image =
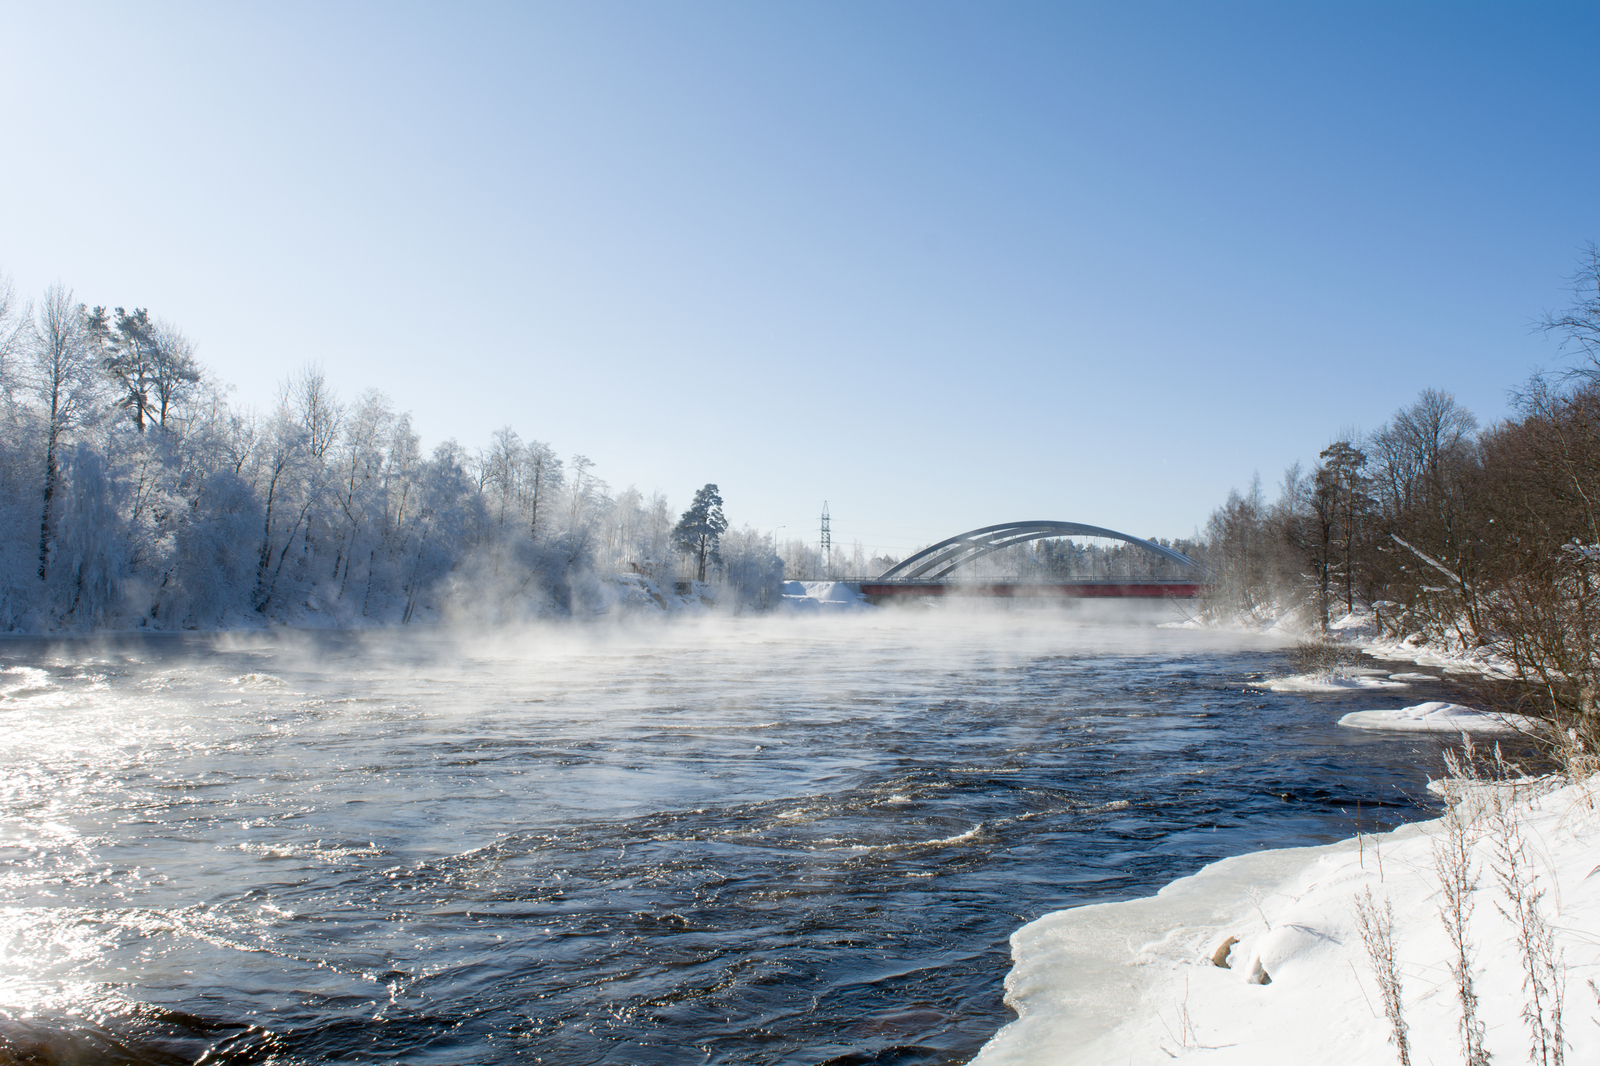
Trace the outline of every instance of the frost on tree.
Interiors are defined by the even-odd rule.
[[[499,622],[607,611],[615,602],[605,575],[631,570],[653,581],[677,548],[689,553],[701,578],[712,565],[736,609],[777,601],[783,565],[757,530],[729,531],[715,486],[706,486],[675,531],[674,508],[664,496],[612,490],[581,454],[562,459],[553,446],[503,428],[479,451],[449,440],[424,454],[411,418],[376,390],[343,401],[319,367],[288,368],[281,388],[259,408],[234,402],[196,359],[194,346],[179,330],[145,310],[83,305],[62,285],[24,303],[0,274],[0,632],[66,632],[99,629],[205,629],[271,625],[360,626],[452,621]]]
[[[716,484],[708,484],[697,491],[689,509],[684,512],[673,533],[673,540],[678,549],[696,561],[696,581],[706,581],[707,563],[720,563],[720,539],[729,527],[722,510],[722,501]]]

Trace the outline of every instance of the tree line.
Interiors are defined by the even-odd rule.
[[[1544,316],[1538,327],[1555,335],[1576,359],[1566,372],[1539,375],[1513,393],[1513,416],[1485,427],[1448,392],[1429,389],[1371,434],[1344,434],[1323,450],[1313,468],[1289,467],[1271,503],[1257,481],[1246,493],[1233,492],[1208,521],[1200,553],[1210,572],[1211,592],[1205,608],[1215,616],[1262,619],[1286,609],[1300,612],[1323,629],[1344,612],[1369,609],[1382,632],[1501,652],[1541,702],[1594,742],[1600,739],[1596,699],[1600,678],[1600,250],[1591,245],[1572,280],[1574,300],[1565,311]]]
[[[84,305],[59,284],[25,305],[0,277],[0,631],[43,632],[111,627],[209,628],[262,623],[386,624],[455,617],[494,621],[601,610],[614,598],[607,580],[619,571],[656,585],[708,579],[733,606],[771,602],[779,594],[783,568],[768,539],[749,529],[730,529],[714,484],[705,487],[688,512],[676,516],[664,494],[612,490],[582,454],[562,459],[551,445],[502,428],[475,452],[450,439],[425,454],[411,419],[376,389],[341,401],[319,369],[308,367],[288,378],[265,409],[231,403],[180,329],[141,310]]]

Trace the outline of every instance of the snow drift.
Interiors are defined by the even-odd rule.
[[[1486,712],[1447,702],[1432,701],[1396,709],[1382,709],[1347,713],[1338,722],[1343,727],[1369,730],[1436,732],[1454,734],[1466,733],[1481,735],[1513,735],[1523,731],[1519,726],[1519,716]]]
[[[1075,908],[1043,916],[1012,935],[1014,967],[1005,982],[1007,1000],[1020,1016],[985,1045],[972,1066],[1062,1066],[1109,1063],[1160,1064],[1191,1054],[1208,1063],[1315,1066],[1394,1062],[1397,1054],[1358,927],[1355,900],[1364,890],[1394,906],[1403,1005],[1415,1061],[1457,1061],[1459,1012],[1448,966],[1450,947],[1439,913],[1432,848],[1447,819],[1442,819],[1326,846],[1265,852],[1223,860],[1168,885],[1156,897]],[[1600,950],[1592,931],[1600,927],[1600,782],[1524,781],[1494,784],[1454,783],[1453,793],[1516,793],[1514,815],[1565,966],[1567,1062],[1600,1062],[1600,1011],[1589,983],[1600,979]],[[1481,820],[1473,822],[1471,856],[1477,874],[1469,935],[1476,948],[1474,972],[1488,1051],[1502,1063],[1527,1060],[1530,1036],[1522,1015],[1526,999],[1516,929],[1496,905],[1505,903],[1493,868],[1497,830]]]

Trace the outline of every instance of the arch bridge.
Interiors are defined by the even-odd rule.
[[[874,603],[898,597],[961,595],[1014,597],[1159,598],[1192,598],[1201,592],[1203,568],[1185,554],[1145,539],[1083,523],[1056,521],[1022,521],[993,525],[963,533],[917,552],[874,579],[860,582],[861,593]],[[1034,541],[1070,536],[1094,537],[1124,541],[1186,570],[1189,576],[1179,579],[1119,580],[1077,580],[1042,582],[965,582],[948,580],[955,569],[1005,548]]]

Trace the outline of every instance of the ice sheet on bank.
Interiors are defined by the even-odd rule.
[[[1411,1045],[1444,1062],[1457,1048],[1458,1005],[1445,986],[1450,946],[1437,913],[1438,884],[1429,850],[1442,825],[1437,820],[1323,847],[1268,852],[1221,861],[1166,887],[1157,897],[1055,912],[1025,926],[1011,938],[1015,967],[1006,980],[1007,1000],[1020,1015],[985,1046],[971,1066],[1071,1066],[1075,1064],[1164,1064],[1183,1056],[1231,1066],[1326,1066],[1397,1061],[1356,920],[1355,897],[1369,889],[1379,906],[1392,902],[1397,923],[1395,939]],[[1593,842],[1600,827],[1600,780],[1548,791],[1537,781],[1522,790],[1519,818],[1525,840],[1537,841],[1535,867],[1550,906],[1560,901],[1555,940],[1566,956],[1568,1062],[1600,1062],[1600,1026],[1592,1025],[1588,981],[1600,978],[1600,959],[1588,931],[1600,927],[1600,857]],[[1489,872],[1495,833],[1481,822],[1473,856],[1479,876],[1473,918],[1479,1009],[1495,1061],[1525,1062],[1528,1048],[1516,931],[1497,912],[1502,890]],[[1236,938],[1223,969],[1210,961],[1229,936]],[[1252,983],[1251,974],[1265,972],[1271,983]]]
[[[1380,709],[1347,713],[1338,721],[1341,727],[1372,730],[1511,735],[1523,731],[1519,726],[1521,719],[1517,716],[1485,712],[1448,702],[1432,701],[1395,709]]]
[[[1355,668],[1346,670],[1343,675],[1336,676],[1325,673],[1310,673],[1290,675],[1256,683],[1260,686],[1278,692],[1312,692],[1379,691],[1409,688],[1409,682],[1390,679],[1383,670]]]

